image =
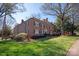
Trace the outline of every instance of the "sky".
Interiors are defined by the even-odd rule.
[[[35,15],[36,15],[40,14],[41,20],[47,18],[48,18],[49,23],[50,22],[54,22],[56,18],[56,17],[44,14],[40,8],[41,8],[42,4],[43,3],[25,3],[24,6],[26,9],[26,11],[17,13],[12,16],[16,19],[17,24],[18,23],[21,23],[22,18],[23,20],[27,20],[30,16]]]

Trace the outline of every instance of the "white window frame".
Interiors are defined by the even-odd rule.
[[[35,29],[35,35],[38,34],[39,34],[39,30]]]
[[[35,26],[38,27],[39,27],[39,22],[35,21]]]

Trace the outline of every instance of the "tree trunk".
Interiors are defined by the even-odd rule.
[[[6,25],[6,13],[5,15],[3,21],[2,33],[2,41],[4,38],[4,32]]]
[[[74,27],[73,29],[74,23],[74,18],[72,21],[72,31],[71,32],[73,36],[74,34]]]
[[[61,26],[61,35],[64,35],[63,26]]]
[[[64,35],[63,24],[63,20],[64,20],[62,16],[61,23],[61,35]]]

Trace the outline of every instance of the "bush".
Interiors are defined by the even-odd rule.
[[[14,39],[17,41],[29,41],[29,38],[27,33],[20,33],[16,35]]]
[[[15,37],[15,35],[10,35],[9,38],[14,39]]]
[[[0,36],[1,36],[6,39],[9,38],[9,37],[12,33],[12,28],[11,30],[10,26],[6,26],[5,28],[0,30]]]

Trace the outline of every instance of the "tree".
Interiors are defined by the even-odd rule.
[[[61,30],[61,21],[58,17],[55,22],[55,25],[58,30]],[[66,22],[71,22],[69,20],[71,19],[69,17],[65,17],[63,23],[63,30],[64,32],[65,25],[64,24],[68,23]],[[66,27],[67,27],[67,26],[66,25]]]
[[[51,3],[47,3],[49,4],[44,4],[42,7],[43,14],[44,12],[45,14],[55,16],[60,19],[61,23],[61,34],[63,35],[64,34],[64,30],[62,29],[64,29],[63,25],[64,23],[65,17],[70,17],[71,13],[71,11],[73,8],[71,4],[67,3],[57,3],[55,4]]]
[[[41,19],[41,15],[39,14],[33,14],[30,16],[30,18],[35,17],[33,18]]]
[[[72,7],[72,9],[70,13],[71,20],[72,24],[72,29],[71,30],[73,36],[74,34],[74,32],[77,28],[79,24],[78,25],[79,19],[79,6],[78,8],[79,4],[77,3],[78,4],[73,3],[71,7]],[[76,28],[74,30],[74,25]]]
[[[10,38],[8,37],[12,34],[12,30],[10,26],[6,26],[4,30],[2,30],[4,29],[0,30],[0,35],[2,32],[4,37],[2,38]],[[2,35],[1,34],[1,36],[2,36]]]
[[[70,32],[73,34],[75,33],[73,33],[72,32],[73,31],[77,28],[76,27],[75,25],[72,26],[73,23],[68,21],[67,20],[64,24],[64,31],[66,32]]]
[[[3,22],[3,30],[6,28],[6,16],[11,16],[9,17],[13,19],[15,18],[11,15],[17,12],[23,12],[25,10],[22,4],[12,3],[3,3],[1,4],[0,5],[0,17],[4,17]],[[2,38],[3,36],[3,32],[2,33]],[[23,7],[23,8],[22,9],[22,7]]]
[[[16,12],[22,12],[23,11],[26,9],[24,8],[23,4],[20,3],[19,5],[18,3],[0,3],[0,17],[3,17],[5,14],[11,16],[13,19],[12,14],[16,13]],[[11,13],[13,13],[11,14]]]
[[[77,25],[77,27],[76,31],[79,32],[79,25]]]
[[[56,28],[61,30],[61,22],[59,18],[57,18],[55,22]]]

